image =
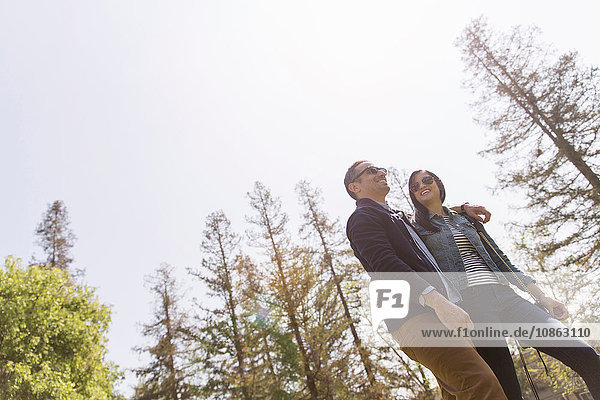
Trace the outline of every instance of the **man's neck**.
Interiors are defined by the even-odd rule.
[[[381,203],[387,204],[386,199],[385,201],[386,196],[384,195],[380,197],[369,196],[371,197],[363,197],[361,198],[368,199]]]

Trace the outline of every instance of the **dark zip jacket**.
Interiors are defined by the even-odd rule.
[[[390,279],[385,273],[412,273],[400,275],[403,277],[410,276],[409,282],[411,287],[408,316],[400,321],[405,322],[408,318],[431,309],[422,306],[418,303],[418,298],[426,287],[433,286],[442,294],[447,297],[443,284],[435,268],[414,241],[407,229],[407,225],[412,228],[412,224],[402,212],[393,210],[389,211],[374,200],[364,198],[357,201],[357,207],[348,220],[346,232],[355,255],[359,260],[372,279]],[[411,274],[415,272],[420,274]]]

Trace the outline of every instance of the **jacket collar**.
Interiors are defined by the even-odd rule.
[[[380,207],[386,209],[380,203],[374,200],[367,198],[361,198],[356,201],[356,205],[357,207],[366,206],[373,206]]]
[[[452,219],[455,215],[459,214],[454,211],[444,206],[443,207],[444,211],[446,211],[451,217]],[[437,214],[430,211],[429,210],[428,216],[429,220],[431,220],[435,217],[443,218],[443,217]]]
[[[382,204],[374,200],[367,198],[361,198],[356,201],[356,204],[357,208],[360,207],[370,206],[371,207],[377,207],[391,213],[400,213],[401,215],[405,215],[403,211],[396,210],[388,206],[389,208],[382,206]]]

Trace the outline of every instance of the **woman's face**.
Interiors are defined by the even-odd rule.
[[[411,190],[418,202],[426,206],[435,204],[439,202],[441,204],[441,198],[439,189],[435,181],[432,176],[428,172],[420,171],[415,175],[413,183],[411,186]],[[425,179],[425,182],[422,180]]]

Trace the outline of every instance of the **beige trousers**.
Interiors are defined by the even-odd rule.
[[[431,328],[436,326],[440,329],[446,329],[433,312],[427,312],[413,317],[404,323],[401,328],[395,331],[392,335],[401,346],[401,348],[408,357],[426,367],[435,375],[442,393],[443,400],[507,400],[502,388],[496,377],[490,368],[473,347],[470,341],[466,340],[463,347],[423,347],[409,346],[415,342],[416,335],[420,335],[420,329],[424,326]]]

